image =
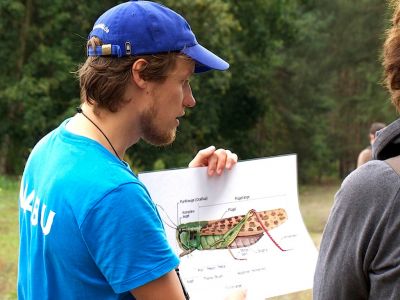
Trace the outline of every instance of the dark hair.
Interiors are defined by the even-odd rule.
[[[186,55],[176,52],[170,52],[161,54],[137,56],[132,56],[120,58],[116,57],[88,57],[84,63],[80,65],[77,74],[80,84],[81,103],[86,101],[95,106],[94,109],[99,108],[105,108],[112,112],[118,111],[127,100],[123,98],[124,93],[127,85],[132,76],[131,69],[134,62],[142,57],[149,63],[142,69],[138,71],[143,80],[164,82],[167,72],[174,68],[178,57],[183,57],[189,59]],[[97,37],[93,37],[87,42],[87,47],[94,47],[103,44]]]

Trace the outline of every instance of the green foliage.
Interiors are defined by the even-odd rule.
[[[162,159],[158,159],[154,162],[153,169],[156,170],[161,170],[165,169],[165,164],[163,160]]]
[[[379,0],[368,0],[352,2],[343,0],[333,1],[319,1],[317,7],[322,13],[322,17],[328,19],[329,37],[325,44],[326,53],[331,54],[325,59],[323,70],[328,75],[327,80],[328,88],[325,95],[330,98],[333,104],[328,123],[330,129],[328,134],[333,155],[338,160],[340,176],[344,177],[355,168],[355,160],[360,150],[369,144],[368,130],[371,123],[377,121],[390,123],[395,117],[395,110],[390,107],[387,94],[381,85],[382,71],[380,63],[380,56],[386,22],[386,15],[387,3]]]
[[[250,1],[228,0],[165,0],[160,2],[179,12],[188,19],[199,42],[230,62],[232,68],[227,72],[210,72],[196,76],[191,84],[197,102],[196,108],[188,111],[179,128],[176,142],[168,147],[157,148],[141,142],[133,146],[126,155],[135,170],[149,170],[186,166],[199,149],[212,145],[232,149],[243,159],[289,153],[298,153],[299,172],[301,181],[312,181],[339,174],[342,178],[354,168],[357,154],[368,142],[366,134],[370,123],[374,121],[390,122],[396,117],[381,83],[380,49],[388,16],[385,2],[377,0],[350,1],[346,0],[256,0]],[[0,31],[4,34],[0,51],[0,117],[7,122],[0,122],[0,173],[20,174],[26,159],[34,144],[44,135],[73,113],[73,109],[79,102],[79,88],[73,73],[84,59],[86,38],[95,19],[108,8],[115,5],[115,1],[92,2],[51,0],[1,0],[0,5]]]

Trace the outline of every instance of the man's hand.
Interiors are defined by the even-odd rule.
[[[230,294],[225,300],[245,300],[246,298],[247,291],[244,289],[240,289],[242,290],[237,290]]]
[[[201,167],[208,166],[208,175],[213,176],[214,174],[221,175],[224,169],[230,169],[237,163],[238,157],[234,152],[233,154],[230,150],[220,149],[216,150],[215,146],[211,146],[207,148],[199,151],[192,161],[187,165],[190,167]]]

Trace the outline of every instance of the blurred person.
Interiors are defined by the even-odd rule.
[[[376,132],[386,127],[386,124],[378,122],[375,122],[371,124],[369,132],[369,139],[370,145],[361,151],[358,156],[357,163],[357,168],[364,164],[372,159],[372,144],[374,143],[376,136]]]
[[[354,171],[344,180],[340,189],[336,194],[334,203],[323,234],[314,280],[313,300],[361,299],[380,300],[400,299],[400,152],[399,142],[400,134],[400,118],[379,132],[372,147],[373,159]],[[393,1],[395,10],[392,19],[392,25],[387,32],[383,50],[383,62],[386,85],[391,94],[392,102],[399,112],[400,108],[400,1]]]
[[[130,1],[111,8],[99,17],[88,37],[86,62],[78,70],[81,92],[81,106],[77,108],[77,114],[65,121],[36,144],[27,162],[22,179],[19,201],[20,243],[18,285],[18,299],[27,299],[188,299],[176,269],[180,262],[168,243],[160,217],[146,188],[122,159],[127,149],[142,139],[156,146],[172,144],[180,120],[185,114],[185,109],[193,108],[196,103],[188,80],[193,74],[210,70],[227,70],[229,64],[199,44],[185,19],[165,6],[150,1]],[[211,146],[200,151],[190,163],[190,167],[207,166],[208,175],[221,175],[225,169],[230,169],[237,163],[237,154]],[[241,291],[232,295],[231,299],[245,299],[245,293]]]

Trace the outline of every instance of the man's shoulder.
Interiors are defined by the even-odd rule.
[[[370,160],[365,164],[355,170],[346,177],[343,182],[342,186],[361,187],[373,189],[379,187],[383,185],[390,185],[394,181],[398,181],[398,176],[393,170],[385,161],[377,160]]]
[[[369,205],[379,205],[390,200],[395,198],[400,188],[400,177],[385,161],[371,160],[354,171],[345,178],[337,195],[338,199],[343,202],[355,202],[360,201],[360,205],[369,202]]]

